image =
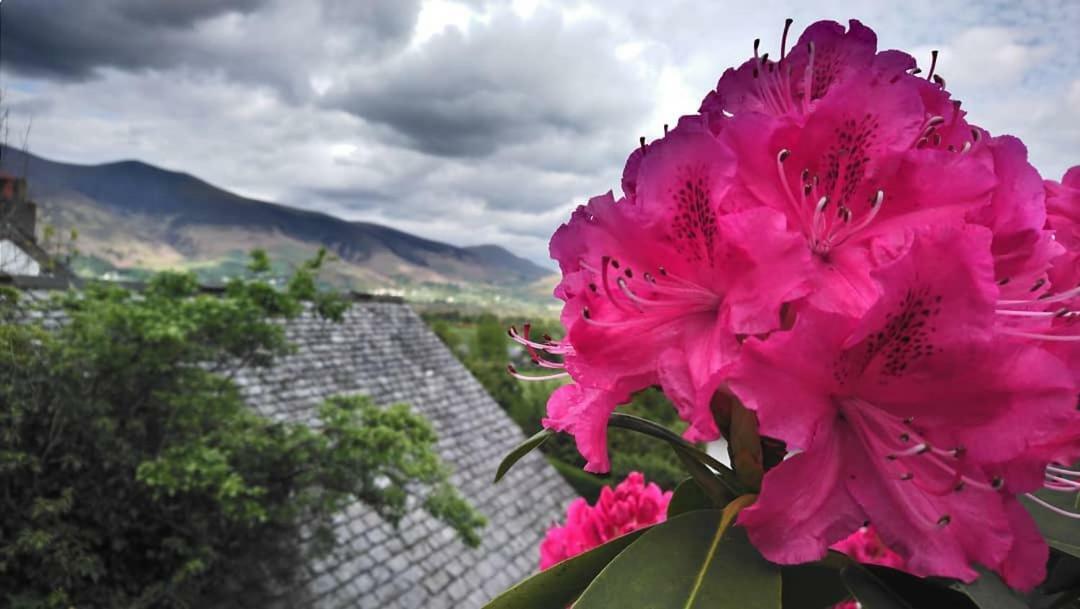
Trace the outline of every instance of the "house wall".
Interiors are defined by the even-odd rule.
[[[4,239],[0,241],[0,273],[11,275],[20,275],[37,276],[41,274],[41,268],[39,263],[32,257],[17,246],[11,240]]]

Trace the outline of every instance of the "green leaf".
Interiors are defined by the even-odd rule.
[[[657,438],[684,449],[687,455],[704,464],[714,471],[731,493],[737,496],[744,494],[746,490],[738,480],[733,470],[709,455],[670,430],[649,420],[623,413],[616,412],[610,417],[609,426],[630,430]]]
[[[609,563],[650,528],[645,528],[619,537],[605,544],[557,564],[517,584],[484,606],[483,609],[560,609],[569,605]]]
[[[494,480],[497,484],[513,466],[528,453],[542,445],[555,434],[552,430],[543,429],[517,446],[503,458],[498,467]]]
[[[860,565],[852,563],[840,570],[840,575],[848,589],[864,609],[911,609],[911,607],[881,580],[876,576]]]
[[[681,446],[671,443],[671,448],[680,459],[699,487],[710,500],[710,505],[703,507],[722,507],[727,504],[737,496],[733,490],[727,487],[722,479],[711,470],[695,458],[695,455]]]
[[[787,566],[782,568],[783,609],[830,609],[843,600],[850,598],[850,594],[839,574],[839,570],[816,563],[803,565]]]
[[[680,483],[675,490],[668,506],[667,517],[672,518],[678,515],[692,511],[717,507],[694,478],[688,478]]]
[[[1080,528],[1076,520],[1058,514],[1022,495],[1020,499],[1035,520],[1040,531],[1051,547],[1059,551],[1080,559]],[[1070,495],[1043,490],[1035,493],[1038,498],[1057,507],[1065,510],[1072,511],[1073,501]]]
[[[907,606],[919,609],[926,607],[946,607],[950,609],[977,609],[976,605],[963,593],[951,587],[955,580],[943,578],[927,577],[919,577],[897,569],[869,564],[857,565],[877,578],[889,592],[903,600]]]
[[[732,463],[739,480],[747,488],[755,491],[760,490],[761,483],[764,473],[761,439],[758,430],[756,415],[739,402],[734,400],[731,411],[731,427],[729,436],[729,447]]]
[[[1058,551],[1080,559],[1080,546],[1075,545],[1052,539],[1048,537],[1047,538],[1048,545],[1052,548]]]
[[[589,586],[573,607],[578,609],[781,609],[781,581],[779,568],[765,560],[750,543],[741,528],[728,528],[734,513],[755,496],[749,495],[736,499],[727,510],[700,510],[682,514],[654,527],[612,561]]]
[[[981,569],[981,576],[971,584],[965,584],[961,582],[953,582],[949,587],[962,593],[972,600],[981,609],[1027,609],[1028,605],[994,573]]]
[[[1046,594],[1055,594],[1071,590],[1077,590],[1080,599],[1080,560],[1069,555],[1053,551],[1051,558],[1047,578],[1039,587],[1039,591]]]

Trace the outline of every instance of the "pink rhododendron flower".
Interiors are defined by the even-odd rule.
[[[1061,253],[1052,260],[1048,274],[1038,276],[1031,285],[1021,284],[1022,290],[1014,290],[1009,300],[999,300],[1000,332],[1018,339],[1037,341],[1062,360],[1071,364],[1075,393],[1080,394],[1080,336],[1077,311],[1080,307],[1080,166],[1067,171],[1061,183],[1045,181],[1047,229],[1052,230]],[[1075,415],[1072,420],[1033,442],[1023,455],[1000,466],[997,471],[1014,485],[1022,483],[1025,491],[1039,484],[1052,491],[1073,494],[1080,492],[1080,473],[1070,468],[1080,459],[1080,415]],[[1032,500],[1051,510],[1073,518],[1077,517],[1029,495]]]
[[[903,569],[904,559],[884,544],[872,526],[864,526],[841,541],[833,545],[832,549],[843,553],[860,563],[878,565],[898,569]]]
[[[540,568],[544,569],[627,533],[664,521],[672,493],[663,491],[654,483],[645,483],[644,475],[639,472],[631,472],[624,481],[614,488],[604,487],[595,506],[589,506],[585,499],[579,498],[570,503],[565,524],[550,527],[540,547]]]
[[[1045,214],[1030,214],[1034,221],[1045,217],[1047,232],[1053,234],[1054,241],[1047,246],[1041,238],[1035,247],[1027,248],[1029,272],[1018,272],[1022,280],[1003,285],[997,312],[1000,333],[1018,340],[1038,342],[1065,362],[1069,362],[1076,393],[1080,394],[1080,331],[1080,251],[1080,167],[1075,167],[1067,172],[1061,183],[1045,181]],[[1025,454],[1002,465],[999,470],[1006,479],[1023,482],[1024,492],[1039,483],[1053,491],[1073,493],[1080,491],[1080,475],[1068,468],[1080,460],[1080,414],[1048,436],[1034,440]],[[1042,263],[1048,252],[1052,258],[1045,273]],[[1023,248],[1017,248],[1018,260],[1024,261]],[[1030,190],[1029,180],[1024,180],[1024,190]],[[1047,504],[1048,509],[1059,511]]]
[[[992,158],[983,141],[970,129],[939,87],[906,72],[915,63],[910,59],[898,61],[899,53],[886,52],[873,70],[862,67],[874,61],[874,35],[854,21],[850,34],[842,35],[833,28],[814,25],[807,32],[829,32],[830,44],[816,47],[814,61],[823,65],[805,69],[812,100],[793,111],[735,111],[718,136],[734,151],[739,167],[730,197],[733,208],[767,206],[785,214],[811,254],[809,266],[784,270],[809,276],[813,284],[807,300],[818,309],[850,315],[863,314],[880,296],[880,288],[870,275],[875,268],[890,261],[889,251],[907,228],[962,221],[967,213],[989,204],[995,181]],[[792,67],[792,63],[777,63],[759,61],[757,81]],[[935,97],[926,93],[929,85],[940,93]],[[850,67],[842,62],[859,57]],[[947,110],[948,118],[937,113]]]
[[[906,561],[905,569],[919,576],[938,575],[970,581],[978,576],[974,562],[996,569],[1014,587],[1032,587],[1043,579],[1045,564],[1029,557],[1046,553],[1045,544],[1003,480],[990,475],[988,467],[1022,455],[1032,441],[1046,436],[1075,417],[1076,388],[1064,363],[1041,348],[1001,338],[993,330],[997,291],[990,248],[991,232],[983,227],[925,229],[914,234],[906,252],[874,274],[884,288],[882,297],[863,318],[849,318],[808,308],[801,311],[793,329],[762,340],[749,339],[728,381],[733,392],[758,414],[762,434],[783,440],[797,453],[766,474],[759,500],[741,513],[739,520],[764,556],[784,565],[819,559],[828,548],[869,520],[884,542]]]
[[[1053,230],[1057,241],[1066,251],[1054,260],[1050,274],[1051,283],[1063,292],[1080,285],[1080,166],[1076,166],[1067,171],[1060,183],[1049,180],[1045,182],[1047,214],[1046,218],[1047,228]]]
[[[569,505],[566,523],[561,526],[557,525],[550,528],[540,546],[540,569],[545,569],[561,561],[589,550],[601,544],[598,534],[592,522],[592,509],[584,498],[577,498]]]
[[[688,424],[687,439],[707,442],[720,434],[710,405],[717,392],[732,393],[756,413],[762,435],[784,442],[792,455],[766,473],[759,498],[739,519],[765,557],[782,564],[814,560],[868,523],[910,573],[974,579],[976,563],[994,570],[1016,588],[1031,588],[1041,579],[1048,548],[1016,496],[1040,489],[1080,492],[1080,473],[1067,468],[1080,457],[1080,204],[1080,168],[1071,169],[1060,182],[1043,182],[1018,138],[995,136],[971,122],[932,65],[924,77],[911,57],[898,51],[878,51],[875,33],[855,20],[846,27],[830,22],[813,23],[789,48],[786,28],[778,57],[761,54],[724,73],[699,110],[628,156],[622,179],[623,198],[607,193],[578,208],[552,238],[551,253],[564,275],[554,294],[564,302],[562,342],[511,333],[541,366],[573,379],[550,397],[544,426],[573,434],[591,472],[609,469],[605,432],[611,412],[644,387],[659,385]],[[564,546],[584,546],[591,537],[563,532]]]
[[[694,442],[715,439],[719,434],[708,404],[720,381],[717,373],[734,359],[738,349],[737,335],[765,333],[779,328],[781,305],[806,293],[806,279],[798,273],[777,274],[777,270],[805,267],[809,255],[781,213],[766,207],[729,211],[722,206],[733,166],[726,151],[702,125],[699,118],[688,117],[663,140],[652,145],[641,159],[633,196],[616,201],[610,193],[581,206],[552,238],[551,252],[565,275],[555,294],[566,302],[562,315],[568,338],[560,345],[536,343],[529,347],[565,355],[565,369],[582,388],[562,390],[551,398],[546,427],[574,432],[589,471],[602,472],[609,468],[602,430],[615,404],[625,402],[631,393],[659,383],[691,426],[685,435]],[[595,431],[586,438],[574,430],[586,428]]]
[[[750,112],[771,115],[797,117],[808,113],[816,102],[852,80],[875,80],[890,79],[915,67],[914,58],[897,51],[876,52],[876,34],[857,20],[851,20],[848,29],[835,22],[821,21],[809,26],[788,53],[787,40],[790,21],[785,26],[780,56],[770,59],[767,53],[759,56],[758,41],[754,41],[754,56],[739,67],[728,69],[719,80],[717,88],[706,96],[699,109],[715,132],[720,132],[731,117]]]
[[[995,264],[995,276],[1001,287],[1001,297],[1008,299],[1030,296],[1032,286],[1044,284],[1053,259],[1061,255],[1065,250],[1055,239],[1054,232],[1048,229],[1045,189],[1040,174],[1027,162],[1027,150],[1020,140],[1009,135],[986,139],[993,161],[997,184],[992,195],[991,204],[973,213],[971,219],[992,229],[994,233],[994,239],[991,247]]]
[[[874,33],[853,20],[849,30],[828,21],[811,26],[781,63],[761,56],[726,74],[705,105],[704,116],[685,117],[660,140],[643,145],[628,158],[623,178],[624,199],[605,194],[580,207],[552,238],[551,251],[564,275],[555,295],[566,302],[561,316],[568,335],[560,345],[533,343],[532,348],[566,356],[563,364],[537,359],[545,367],[563,367],[582,389],[563,391],[552,399],[545,426],[574,433],[591,472],[609,468],[602,430],[613,408],[644,387],[660,385],[689,425],[685,436],[692,441],[714,440],[719,433],[708,405],[723,380],[722,370],[736,359],[741,338],[779,330],[783,305],[805,298],[816,308],[851,315],[863,314],[879,297],[881,288],[871,274],[901,251],[907,230],[928,224],[961,223],[993,202],[1013,200],[996,194],[995,157],[988,137],[970,126],[942,86],[911,75],[915,60],[895,51],[877,53]],[[1022,150],[1000,166],[1031,168]],[[1004,235],[1021,230],[1002,220],[991,228]],[[577,428],[593,430],[587,438],[575,432]],[[1037,214],[1022,220],[1041,225]]]
[[[864,526],[843,540],[833,545],[832,549],[843,553],[860,563],[876,565],[902,570],[904,565],[904,559],[884,545],[872,526]],[[861,605],[856,600],[848,600],[837,604],[832,609],[861,609]]]
[[[608,420],[618,403],[629,398],[628,394],[618,394],[614,392],[586,387],[576,384],[567,384],[555,390],[549,398],[547,406],[547,414],[542,423],[547,428],[569,433],[573,435],[580,454],[587,460],[586,471],[606,472],[611,468],[607,451],[607,432]]]

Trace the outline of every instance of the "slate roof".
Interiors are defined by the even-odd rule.
[[[547,527],[560,517],[576,494],[538,451],[525,456],[497,487],[492,482],[500,458],[524,439],[523,433],[408,304],[391,301],[354,301],[341,323],[306,314],[285,324],[288,338],[296,347],[295,353],[278,359],[272,368],[240,370],[234,378],[248,402],[262,414],[280,420],[314,422],[317,405],[332,395],[363,394],[380,404],[406,403],[430,421],[439,435],[438,451],[454,472],[450,480],[488,521],[480,548],[469,549],[451,529],[419,509],[409,512],[396,529],[360,502],[341,513],[336,529],[339,546],[330,556],[302,567],[298,586],[281,589],[274,599],[245,598],[242,593],[236,606],[275,609],[475,609],[537,569],[539,544]],[[51,291],[40,278],[15,281],[25,296],[40,301]],[[63,323],[56,319],[45,319],[46,325]]]
[[[379,404],[406,403],[430,420],[439,435],[438,451],[455,472],[450,480],[488,520],[481,547],[469,550],[450,529],[418,509],[408,514],[396,530],[361,503],[353,506],[341,519],[337,534],[342,547],[333,557],[308,566],[303,598],[283,598],[277,607],[348,608],[477,608],[536,569],[539,543],[547,527],[562,514],[576,494],[537,451],[525,457],[497,487],[491,483],[499,460],[525,436],[409,305],[391,302],[356,302],[339,324],[309,314],[287,323],[287,335],[298,351],[277,361],[273,368],[245,370],[234,377],[249,402],[265,415],[279,419],[311,421],[318,403],[335,394],[365,394]]]

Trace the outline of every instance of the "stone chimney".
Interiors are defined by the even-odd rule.
[[[14,177],[0,172],[0,223],[15,227],[29,238],[34,240],[36,233],[36,204],[27,198],[27,184],[25,179]]]

